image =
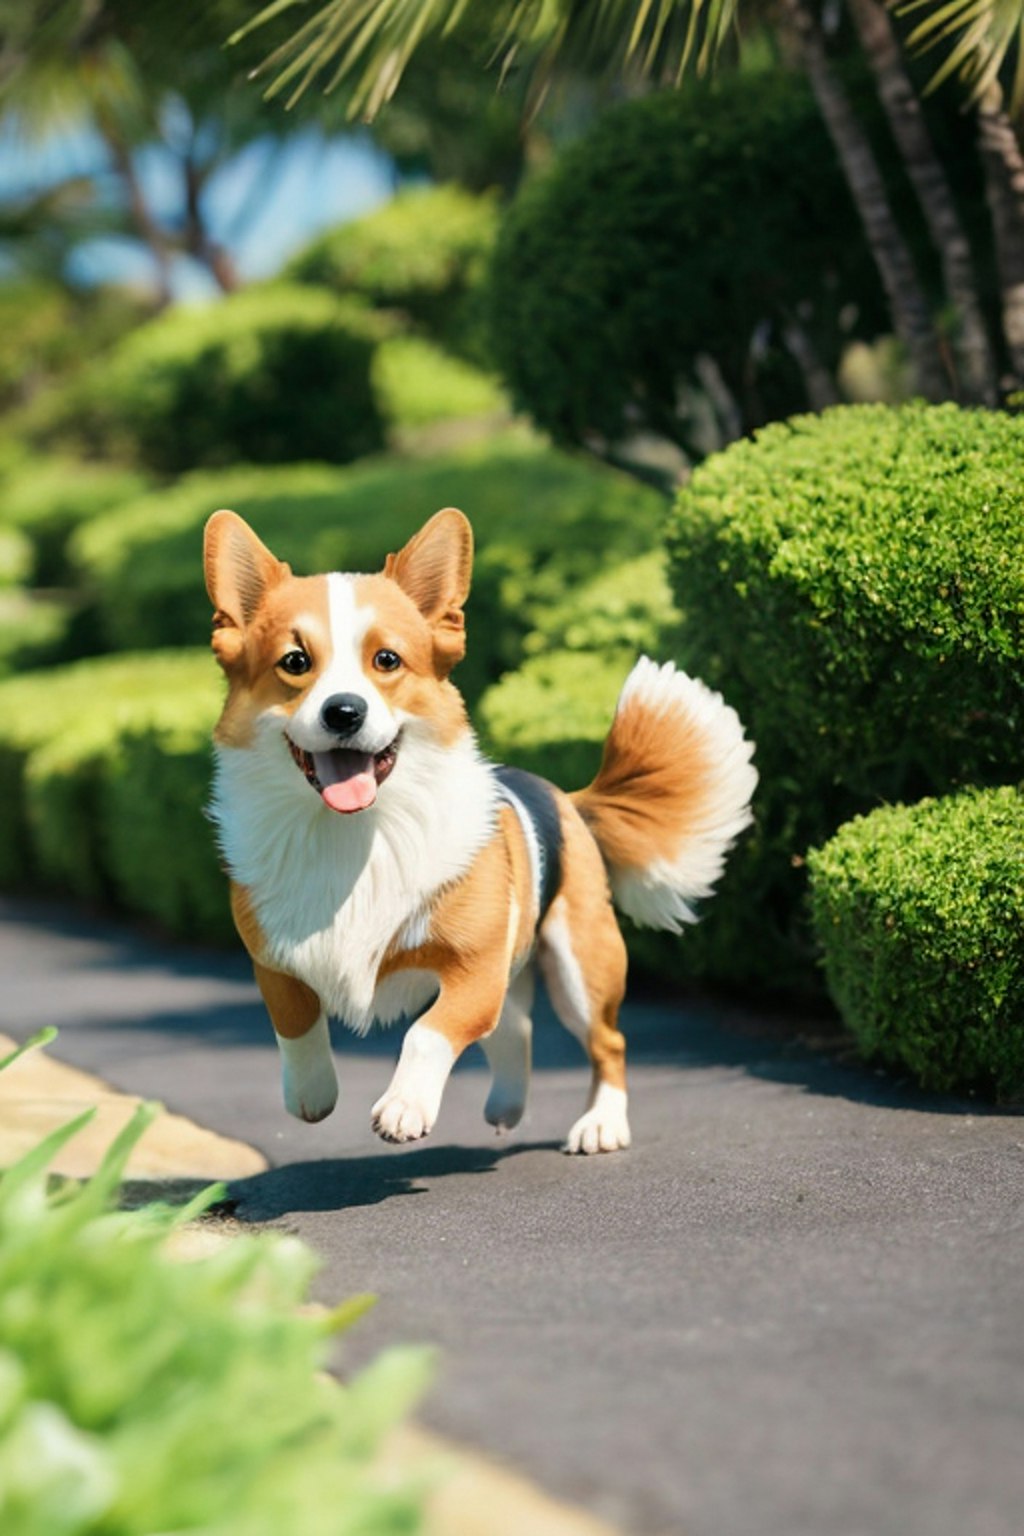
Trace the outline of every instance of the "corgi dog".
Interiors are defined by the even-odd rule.
[[[216,731],[212,816],[231,882],[231,906],[280,1047],[285,1108],[312,1123],[330,1114],[338,1096],[327,1021],[333,1017],[357,1032],[411,1016],[390,1084],[371,1110],[372,1126],[386,1142],[412,1142],[433,1130],[452,1064],[471,1043],[480,1042],[493,1075],[483,1114],[498,1130],[513,1127],[524,1113],[530,1071],[532,998],[538,967],[559,1020],[583,1043],[593,1073],[586,1109],[569,1130],[565,1149],[575,1153],[609,1152],[629,1147],[624,1038],[617,1024],[626,978],[626,952],[612,904],[639,923],[677,931],[694,919],[693,902],[709,895],[731,845],[747,824],[757,777],[740,721],[718,695],[674,667],[642,658],[625,682],[595,780],[571,795],[539,778],[483,759],[450,673],[465,653],[464,607],[470,584],[474,537],[461,511],[438,512],[378,573],[295,576],[233,511],[215,512],[205,528],[206,585],[214,608],[212,648],[227,677],[227,697]]]

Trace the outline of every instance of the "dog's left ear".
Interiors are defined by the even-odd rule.
[[[387,556],[384,574],[394,580],[414,602],[433,629],[436,661],[444,675],[465,655],[464,605],[469,592],[473,557],[473,533],[468,519],[457,509],[448,508],[436,513],[400,552]]]

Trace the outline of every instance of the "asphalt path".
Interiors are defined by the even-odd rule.
[[[968,1102],[927,1098],[830,1050],[792,1043],[776,1021],[691,1001],[631,1000],[623,1023],[631,1045],[633,1150],[608,1156],[570,1159],[558,1149],[585,1096],[587,1074],[578,1048],[545,1011],[539,1012],[533,1099],[526,1124],[500,1140],[481,1119],[486,1083],[481,1057],[458,1068],[430,1142],[400,1149],[382,1145],[369,1130],[369,1108],[387,1082],[400,1036],[395,1031],[358,1042],[338,1031],[340,1109],[318,1128],[292,1122],[280,1106],[276,1053],[243,957],[176,948],[58,907],[0,903],[0,1030],[22,1039],[45,1023],[59,1026],[58,1056],[262,1150],[271,1170],[232,1187],[240,1219],[299,1234],[324,1257],[316,1293],[326,1301],[370,1289],[381,1301],[347,1344],[346,1369],[393,1341],[427,1342],[439,1348],[438,1382],[422,1416],[433,1427],[496,1456],[549,1489],[642,1536],[1019,1536],[1024,1528],[1024,1122]]]

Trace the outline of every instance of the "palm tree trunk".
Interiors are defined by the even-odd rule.
[[[1013,379],[1006,381],[1009,389],[1024,386],[1024,157],[1012,123],[1005,109],[1001,87],[994,85],[985,95],[978,109],[979,151],[984,173],[987,199],[990,211],[1001,294],[1003,331]]]
[[[801,59],[857,208],[887,296],[894,328],[907,350],[920,392],[930,400],[947,399],[950,389],[928,305],[907,246],[896,221],[874,153],[846,93],[829,60],[820,29],[805,0],[782,0],[783,24]]]
[[[205,266],[223,293],[235,292],[240,284],[239,275],[233,259],[227,249],[213,240],[210,236],[201,205],[204,177],[191,158],[186,156],[183,167],[185,183],[186,217],[185,222],[185,242],[187,251]]]
[[[933,146],[920,103],[907,72],[889,13],[881,0],[848,0],[848,5],[867,61],[875,78],[881,102],[918,200],[941,263],[945,291],[955,311],[957,322],[955,349],[962,369],[962,395],[975,402],[994,405],[998,398],[998,370],[981,310],[968,239],[962,225],[945,172]]]

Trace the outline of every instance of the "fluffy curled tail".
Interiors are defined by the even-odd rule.
[[[758,779],[751,761],[753,750],[735,711],[705,685],[669,664],[660,666],[645,657],[637,663],[622,689],[598,774],[590,786],[571,797],[598,843],[608,869],[613,897],[620,910],[640,925],[677,931],[697,918],[691,903],[710,895],[734,840],[751,821],[750,801]]]

